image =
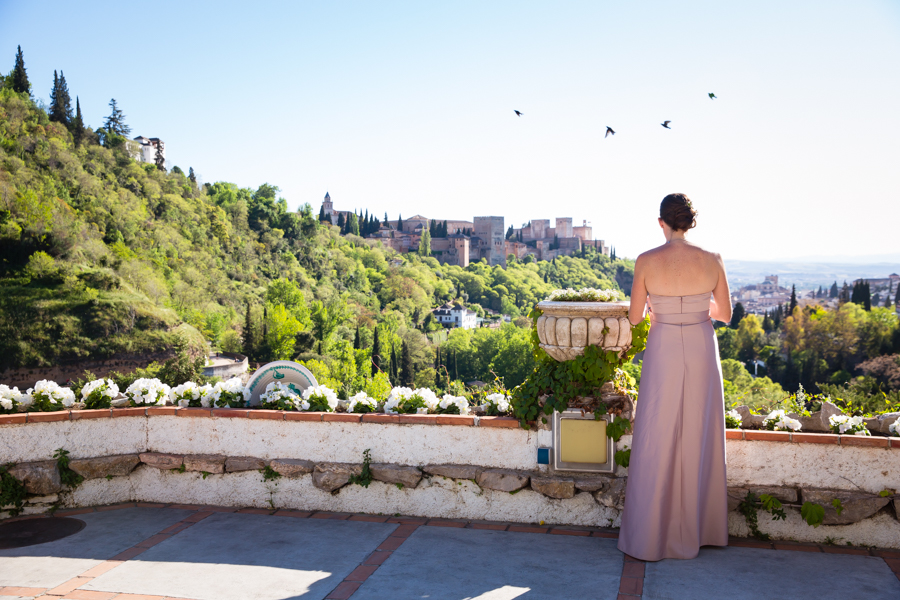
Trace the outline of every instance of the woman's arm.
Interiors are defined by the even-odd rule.
[[[723,260],[719,254],[715,254],[717,268],[718,270],[718,280],[716,286],[713,291],[713,299],[710,305],[710,315],[713,319],[727,323],[731,321],[732,315],[732,307],[729,287],[726,274]]]
[[[643,255],[637,258],[635,263],[633,283],[631,291],[629,314],[629,320],[634,326],[644,320],[647,297],[647,292],[644,280],[645,262]]]

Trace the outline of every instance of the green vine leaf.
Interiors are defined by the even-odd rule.
[[[801,516],[810,526],[817,527],[822,524],[824,517],[824,507],[819,504],[805,501],[801,508]]]
[[[370,467],[371,460],[370,449],[366,449],[363,454],[363,463],[361,473],[360,475],[351,475],[349,481],[350,484],[356,484],[367,488],[374,479]]]
[[[631,424],[629,420],[620,416],[616,416],[612,422],[607,425],[606,430],[608,436],[616,442],[625,434],[625,432],[631,429]]]
[[[835,509],[838,516],[840,516],[840,515],[844,509],[842,505],[841,500],[838,498],[834,498],[831,503],[834,508]]]
[[[0,506],[7,506],[10,516],[17,516],[23,511],[24,503],[27,493],[24,484],[9,473],[8,469],[12,467],[14,463],[9,463],[4,466],[0,466]]]
[[[618,465],[624,468],[628,468],[630,463],[631,448],[627,448],[616,452],[614,456],[614,462]]]
[[[769,540],[769,535],[758,530],[758,506],[756,497],[750,490],[745,497],[738,506],[738,510],[742,513],[752,536],[763,541]]]
[[[782,507],[782,503],[776,498],[767,494],[761,494],[759,499],[763,509],[772,514],[774,520],[786,520],[786,514]]]
[[[888,497],[892,495],[892,493],[890,490],[884,489],[886,490],[882,490],[878,495],[881,497]]]
[[[73,490],[79,486],[84,480],[83,476],[79,475],[69,467],[69,452],[60,447],[54,452],[53,456],[56,460],[61,482],[68,487]]]

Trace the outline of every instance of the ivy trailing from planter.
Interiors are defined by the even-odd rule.
[[[69,466],[69,452],[62,448],[58,448],[53,455],[56,460],[61,482],[73,491],[76,488],[84,481],[84,477],[72,470]]]
[[[546,417],[552,415],[554,411],[562,412],[578,397],[599,396],[603,384],[616,380],[617,371],[636,354],[645,348],[650,326],[649,317],[637,325],[632,326],[632,345],[623,356],[613,350],[605,351],[599,346],[587,346],[582,355],[568,361],[557,362],[541,348],[536,326],[537,320],[543,313],[536,306],[529,315],[532,320],[531,340],[533,357],[537,364],[534,370],[523,383],[511,391],[511,408],[523,427],[527,429],[540,418],[546,424]],[[600,401],[594,415],[607,413],[607,407]]]
[[[4,466],[0,466],[0,507],[5,506],[12,506],[7,510],[11,516],[17,516],[23,511],[24,503],[27,493],[24,484],[13,476],[8,469],[12,467],[14,463],[10,463]]]

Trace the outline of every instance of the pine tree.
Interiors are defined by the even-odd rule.
[[[829,294],[829,298],[835,299],[838,298],[839,292],[838,285],[837,287],[836,280],[831,287],[830,290]]]
[[[792,284],[792,291],[790,299],[789,314],[793,315],[794,310],[798,304],[796,294],[796,286]]]
[[[82,113],[80,107],[80,102],[78,97],[76,97],[76,111],[74,120],[72,122],[72,132],[76,148],[80,147],[85,135],[85,130]]]
[[[11,75],[12,87],[13,91],[17,93],[26,93],[30,94],[31,90],[31,86],[28,79],[21,46],[18,46],[15,62],[15,66]]]
[[[111,112],[104,123],[104,129],[114,134],[126,137],[131,133],[131,129],[125,122],[125,114],[118,108],[116,100],[112,98],[109,104]]]
[[[741,320],[743,319],[746,314],[745,308],[742,303],[738,302],[735,306],[733,310],[733,314],[730,322],[729,327],[733,329],[737,329]]]
[[[402,215],[399,215],[397,225],[397,231],[403,231],[403,224]]]
[[[414,369],[411,354],[407,343],[404,339],[401,346],[401,368],[400,377],[402,385],[410,387],[414,386]]]
[[[378,326],[376,325],[374,330],[374,334],[371,355],[372,362],[375,369],[373,373],[377,372],[382,370],[382,363],[379,330]]]
[[[162,171],[166,171],[165,165],[164,150],[164,142],[161,140],[157,140],[155,158],[155,163],[157,168]]]
[[[191,182],[195,187],[197,184],[197,179],[194,171],[192,167],[189,167],[189,173],[188,177]]]

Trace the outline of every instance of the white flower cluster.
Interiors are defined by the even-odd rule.
[[[87,383],[82,389],[82,399],[87,400],[93,392],[99,390],[102,395],[107,397],[113,400],[119,393],[119,387],[110,379],[99,379]]]
[[[301,411],[309,410],[310,404],[308,401],[302,398],[292,389],[287,385],[277,381],[273,381],[267,385],[264,393],[260,395],[260,400],[261,404],[269,406],[275,406],[282,402],[281,406],[285,408],[292,407],[296,410]]]
[[[469,402],[464,396],[454,396],[446,393],[439,402],[439,407],[444,410],[445,410],[452,405],[456,406],[460,415],[467,415],[469,412]]]
[[[47,380],[41,380],[36,383],[34,389],[30,388],[25,392],[28,399],[23,401],[23,405],[30,406],[33,401],[44,401],[59,404],[66,408],[71,407],[75,401],[75,394],[71,389],[60,386],[55,382]]]
[[[163,383],[158,379],[140,378],[135,381],[126,389],[125,394],[135,405],[165,405],[170,396],[171,390],[169,386]]]
[[[576,290],[572,288],[558,289],[551,292],[547,299],[550,301],[574,301],[609,302],[619,300],[620,296],[618,290],[608,289],[599,289],[586,287]]]
[[[350,398],[347,410],[351,413],[356,412],[356,409],[360,407],[367,407],[370,412],[375,412],[377,409],[377,401],[364,392],[359,392]]]
[[[500,393],[494,393],[486,396],[485,400],[488,405],[495,407],[498,413],[503,414],[508,412],[510,408],[508,397],[504,394]]]
[[[393,387],[384,405],[384,412],[388,414],[398,414],[397,409],[401,402],[408,399],[413,395],[413,391],[410,387]]]
[[[742,423],[742,417],[737,410],[733,409],[725,413],[726,427],[731,428],[739,428]]]
[[[425,406],[416,406],[416,414],[426,414],[434,411],[438,408],[439,400],[433,391],[427,388],[418,388],[414,390],[407,387],[395,387],[391,391],[389,396],[384,406],[384,412],[388,414],[398,414],[401,405],[410,404],[418,404],[420,400]]]
[[[774,411],[773,411],[764,419],[763,424],[764,427],[769,428],[770,423],[774,425],[774,430],[779,431],[789,430],[798,431],[801,429],[801,424],[799,420],[788,417],[783,409],[779,409]]]
[[[304,390],[302,394],[303,400],[304,400],[311,404],[310,400],[316,401],[320,403],[324,401],[332,412],[338,407],[338,399],[336,393],[326,386],[322,385],[311,387],[309,387]]]
[[[22,402],[23,395],[16,386],[11,388],[3,384],[0,384],[0,407],[7,411],[11,411]]]
[[[829,417],[829,423],[834,433],[842,434],[848,434],[860,436],[867,436],[871,435],[864,422],[863,417],[859,416],[850,416],[842,414],[838,415],[833,415]]]
[[[213,393],[216,395],[215,404],[219,406],[228,406],[232,403],[243,401],[241,402],[245,403],[249,400],[250,392],[245,387],[240,377],[234,377],[228,380],[219,382],[215,384]]]
[[[889,425],[889,431],[892,435],[900,437],[900,418],[899,418]]]
[[[209,384],[201,386],[194,382],[188,381],[171,389],[170,395],[170,399],[172,403],[181,407],[188,407],[192,405],[207,408],[215,406],[215,402],[218,398],[218,394],[213,386]]]

